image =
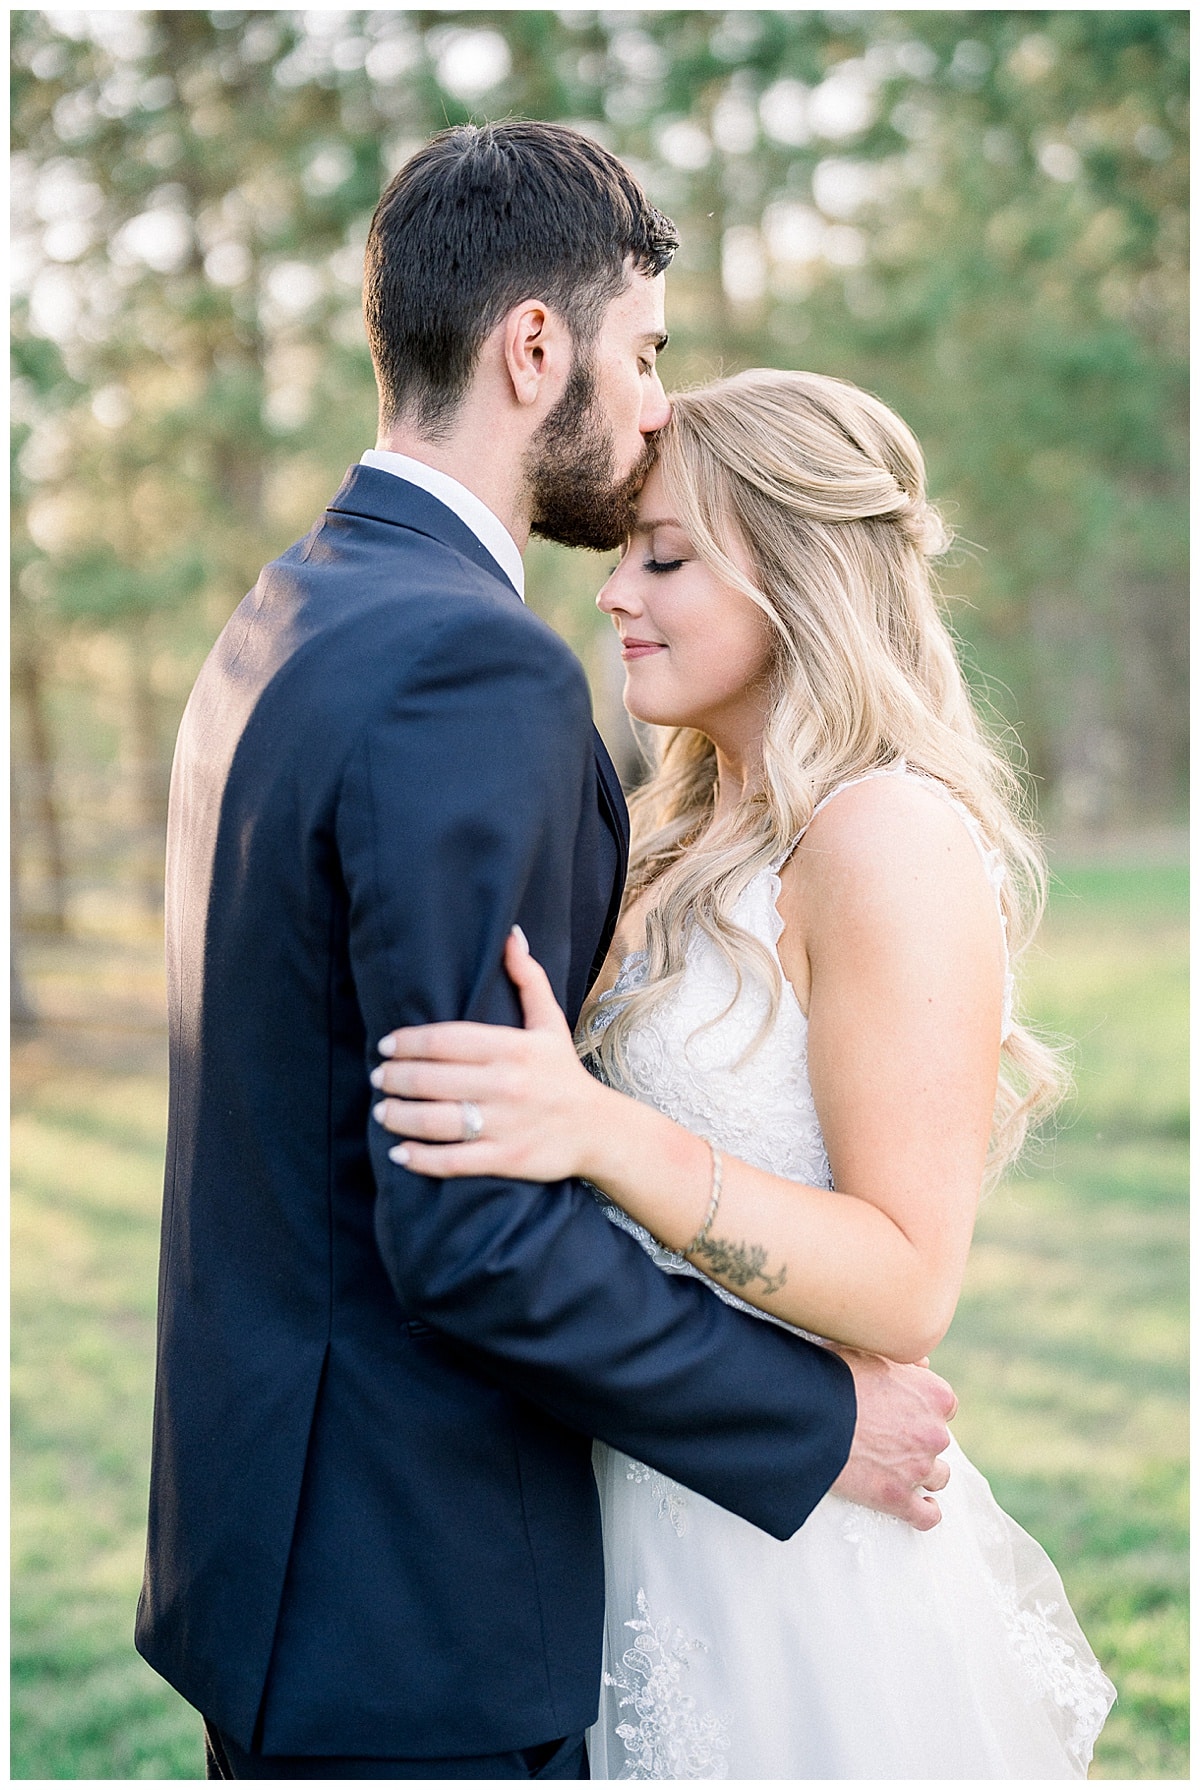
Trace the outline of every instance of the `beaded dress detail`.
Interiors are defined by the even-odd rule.
[[[1059,1576],[1043,1550],[996,1505],[986,1481],[952,1442],[941,1524],[928,1534],[829,1494],[790,1541],[781,1542],[654,1470],[597,1442],[594,1461],[604,1515],[607,1601],[604,1678],[598,1722],[588,1737],[592,1777],[630,1779],[753,1778],[902,1779],[1085,1777],[1095,1740],[1115,1695],[1072,1614]],[[698,930],[689,942],[683,978],[627,1038],[627,1090],[741,1160],[809,1185],[833,1186],[807,1071],[807,1021],[786,979],[777,1013],[752,1051],[769,1006],[767,990],[747,977],[738,991],[733,968]],[[779,959],[778,865],[754,876],[740,897],[733,917]],[[689,1261],[664,1246],[600,1195],[608,1219],[632,1233],[665,1272],[700,1275]],[[956,808],[974,837],[997,897],[1004,870],[966,811],[941,785],[921,776],[920,782]],[[600,1008],[612,1013],[645,976],[645,953],[628,958]],[[902,762],[872,775],[916,777]],[[713,1284],[714,1295],[750,1311],[736,1295]],[[1005,996],[1005,1029],[1011,1024],[1011,988]]]

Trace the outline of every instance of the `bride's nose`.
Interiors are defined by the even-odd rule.
[[[621,560],[599,592],[596,599],[597,606],[603,613],[611,615],[617,612],[633,615],[641,613],[643,607],[636,589],[636,576],[632,556],[632,549],[627,549]]]

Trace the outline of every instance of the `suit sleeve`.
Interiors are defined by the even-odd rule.
[[[841,1359],[768,1323],[728,1308],[696,1279],[662,1274],[632,1238],[606,1220],[586,1186],[485,1179],[427,1180],[388,1161],[389,1134],[370,1124],[378,1244],[399,1301],[471,1353],[482,1370],[574,1429],[601,1438],[782,1538],[794,1532],[837,1476],[848,1454],[856,1414],[851,1376]],[[572,873],[576,834],[596,806],[588,695],[581,669],[555,638],[523,613],[443,623],[416,667],[408,666],[388,713],[367,728],[345,771],[338,808],[338,843],[350,901],[350,959],[370,1045],[394,1026],[455,1018],[520,1025],[517,997],[502,967],[503,944],[514,921],[522,925],[562,1001],[569,964]]]

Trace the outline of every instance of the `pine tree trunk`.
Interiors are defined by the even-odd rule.
[[[153,686],[149,651],[137,637],[130,640],[131,680],[131,714],[134,743],[137,813],[141,841],[138,881],[141,902],[148,913],[158,914],[163,906],[163,856],[165,847],[168,777],[161,756],[156,693]]]
[[[20,877],[22,828],[20,812],[11,779],[10,787],[10,1024],[13,1029],[31,1030],[37,1023],[37,1013],[22,971],[23,931],[22,891]]]
[[[63,826],[56,791],[54,738],[47,711],[44,668],[38,647],[27,639],[14,643],[13,670],[13,693],[24,725],[32,790],[30,804],[38,832],[45,867],[48,901],[42,923],[58,935],[68,931],[68,878]]]

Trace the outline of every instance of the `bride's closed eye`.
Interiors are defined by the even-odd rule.
[[[661,561],[651,557],[643,561],[643,570],[655,574],[671,573],[679,569],[685,563],[682,558],[666,561]]]

